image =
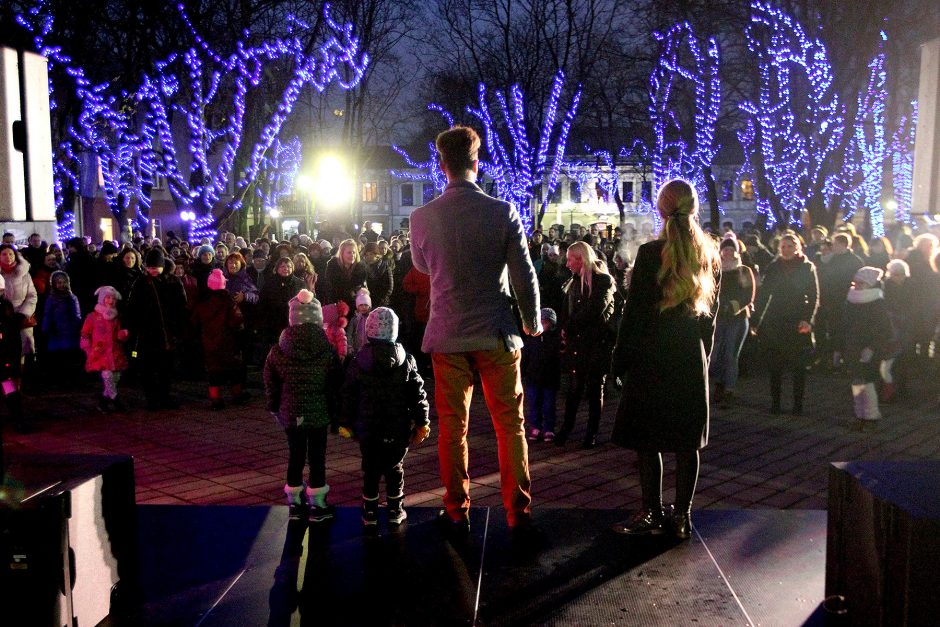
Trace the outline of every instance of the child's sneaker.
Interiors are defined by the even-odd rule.
[[[362,518],[363,524],[367,527],[369,527],[377,525],[378,519],[378,497],[370,498],[363,496],[362,499]]]
[[[396,498],[389,497],[387,500],[388,502],[388,521],[390,525],[400,525],[407,518],[407,514],[403,506],[403,495]]]
[[[550,443],[554,441],[555,435],[552,431],[546,431],[543,436],[544,441],[548,443]]]
[[[537,428],[531,429],[527,438],[530,441],[535,442],[540,440],[542,435],[541,431]]]

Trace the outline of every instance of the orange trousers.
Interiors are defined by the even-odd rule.
[[[435,381],[435,403],[439,421],[438,451],[441,477],[445,490],[443,501],[448,514],[454,521],[466,517],[470,506],[467,435],[475,372],[479,373],[485,400],[491,416],[497,439],[502,498],[510,526],[529,523],[531,508],[531,484],[528,466],[528,451],[525,437],[523,407],[523,391],[520,374],[520,351],[497,350],[457,353],[433,353],[432,358]]]

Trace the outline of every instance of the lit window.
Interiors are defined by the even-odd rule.
[[[367,182],[363,184],[362,195],[362,202],[376,202],[377,198],[377,182]]]
[[[721,181],[721,201],[733,201],[734,182],[730,179],[726,179]]]
[[[652,202],[653,198],[652,181],[641,181],[641,200],[648,202]]]
[[[754,200],[754,190],[752,181],[747,179],[743,179],[740,184],[741,190],[741,199],[746,201],[750,201]]]

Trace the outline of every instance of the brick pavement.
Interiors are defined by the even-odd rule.
[[[124,392],[133,409],[124,415],[100,415],[94,408],[98,382],[84,381],[74,389],[28,396],[27,403],[37,417],[40,431],[24,436],[7,428],[4,435],[7,452],[130,454],[135,458],[138,504],[281,504],[287,452],[283,433],[263,408],[258,374],[252,374],[255,398],[248,406],[212,413],[203,397],[204,383],[178,383],[183,410],[152,412],[144,410],[141,395],[132,388]],[[710,446],[702,452],[702,471],[694,507],[703,508],[825,509],[826,503],[827,462],[862,459],[912,460],[940,458],[940,412],[925,383],[920,381],[906,398],[883,408],[884,418],[872,432],[854,431],[848,381],[842,376],[815,374],[809,377],[805,416],[769,415],[765,380],[742,378],[735,407],[713,411]],[[567,448],[541,443],[530,445],[530,461],[536,507],[636,508],[640,497],[634,454],[607,443],[616,407],[616,393],[607,401],[597,449],[583,451],[578,447],[586,420],[583,412]],[[476,505],[500,505],[495,439],[479,390],[473,402],[470,434],[472,497]],[[357,505],[360,492],[358,444],[331,435],[328,452],[328,479],[335,504]],[[406,505],[435,506],[441,502],[433,431],[431,440],[411,451],[406,461]],[[667,500],[672,490],[671,459],[667,455],[665,484]]]

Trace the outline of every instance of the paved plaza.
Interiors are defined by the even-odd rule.
[[[123,393],[132,408],[125,414],[102,415],[95,410],[98,383],[90,380],[67,391],[39,393],[27,396],[39,430],[23,436],[6,427],[4,436],[7,453],[41,453],[123,454],[134,456],[138,504],[260,505],[281,504],[288,451],[284,434],[264,408],[259,373],[251,373],[253,399],[248,406],[209,412],[203,382],[177,383],[182,409],[156,412],[144,410],[142,397],[133,387]],[[940,418],[935,396],[923,380],[895,404],[883,406],[884,418],[872,429],[861,432],[853,428],[849,381],[840,375],[810,374],[804,416],[770,415],[766,380],[752,377],[741,380],[735,406],[713,411],[710,444],[702,453],[702,470],[694,508],[826,509],[827,462],[854,460],[919,460],[940,458]],[[640,492],[634,454],[608,442],[616,407],[616,391],[608,396],[597,449],[584,451],[579,446],[586,421],[586,407],[566,448],[535,442],[529,449],[535,507],[552,508],[632,509],[639,506]],[[474,398],[470,428],[471,496],[475,505],[500,506],[495,438],[478,388]],[[406,505],[438,506],[442,491],[437,474],[436,429],[432,402],[432,437],[406,457]],[[327,474],[334,504],[358,505],[360,493],[358,444],[331,434],[328,447]],[[672,491],[671,459],[667,455],[665,484],[667,501]],[[784,410],[788,407],[785,381]]]

